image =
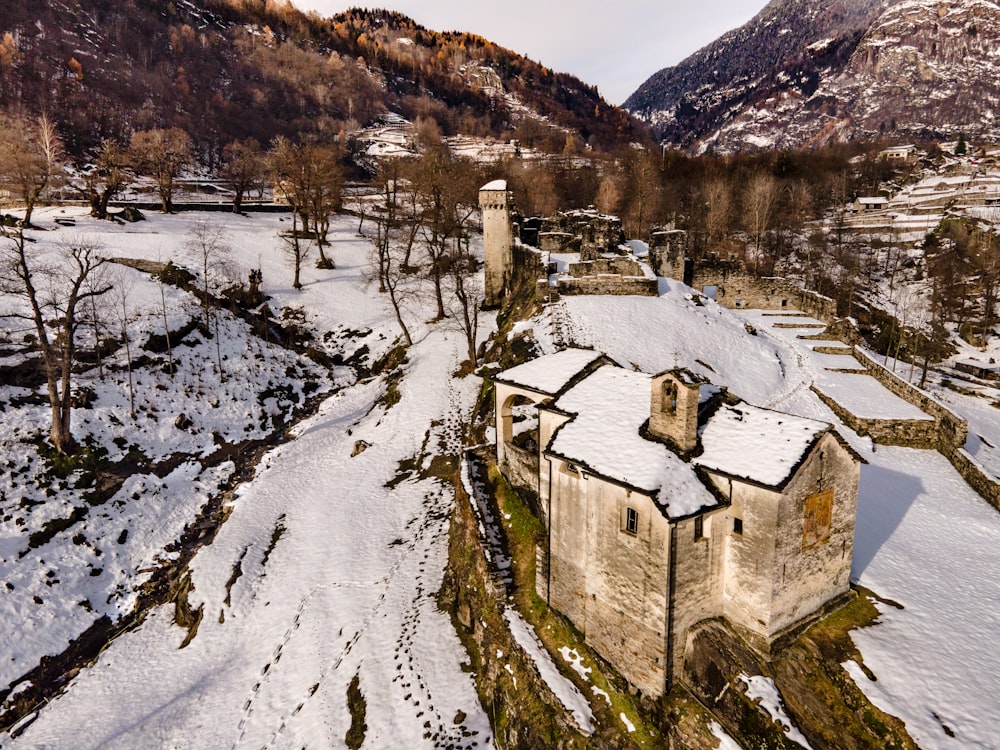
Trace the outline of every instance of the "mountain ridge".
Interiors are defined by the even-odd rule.
[[[393,11],[352,9],[328,18],[264,0],[146,0],[118,3],[107,0],[6,0],[0,27],[0,110],[38,114],[45,112],[55,120],[69,152],[77,159],[93,151],[103,138],[125,141],[133,130],[179,126],[192,134],[201,160],[210,166],[227,141],[252,137],[265,143],[275,136],[329,135],[372,123],[388,112],[434,119],[442,133],[516,138],[521,123],[529,122],[553,151],[565,147],[567,131],[575,131],[583,143],[599,150],[614,150],[631,140],[650,140],[646,126],[602,99],[596,88],[567,74],[558,73],[472,33],[432,31]],[[525,106],[512,110],[508,99],[464,76],[463,67],[470,62],[491,68],[504,91]]]
[[[728,151],[773,147],[794,148],[850,140],[945,138],[965,134],[990,138],[998,133],[993,110],[1000,97],[1000,58],[994,51],[1000,38],[1000,7],[989,0],[844,0],[822,7],[813,0],[774,0],[747,24],[728,33],[675,66],[658,71],[632,94],[622,106],[651,124],[662,139],[698,153],[710,147]]]

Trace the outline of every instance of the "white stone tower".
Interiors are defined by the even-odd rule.
[[[483,216],[484,259],[485,263],[485,290],[483,308],[493,308],[499,306],[504,295],[508,289],[511,276],[512,255],[511,199],[505,180],[495,180],[482,187],[479,193],[479,200]]]

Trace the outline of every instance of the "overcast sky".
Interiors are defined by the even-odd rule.
[[[301,10],[314,10],[327,17],[350,7],[385,7],[404,13],[426,28],[439,31],[455,30],[473,32],[560,72],[570,73],[595,86],[610,103],[620,104],[655,71],[674,64],[729,30],[744,24],[766,5],[766,0],[585,0],[555,3],[548,0],[466,0],[460,3],[453,0],[375,0],[344,2],[339,0],[291,0]]]

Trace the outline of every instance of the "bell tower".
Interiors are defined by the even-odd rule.
[[[479,192],[479,202],[482,210],[485,272],[484,308],[493,308],[498,307],[509,287],[512,263],[512,250],[511,197],[505,180],[495,180],[482,187]]]
[[[698,413],[700,386],[706,381],[683,367],[662,373],[653,377],[651,381],[651,403],[648,430],[652,435],[669,441],[675,445],[680,452],[685,453],[692,451],[697,444]]]

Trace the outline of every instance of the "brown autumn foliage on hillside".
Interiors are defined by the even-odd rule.
[[[516,138],[519,128],[540,147],[562,150],[567,146],[566,130],[597,150],[611,150],[630,140],[648,140],[648,130],[624,112],[605,103],[594,88],[472,34],[429,31],[402,15],[386,11],[352,10],[328,19],[270,0],[74,0],[60,5],[48,0],[5,0],[0,25],[0,109],[36,116],[44,112],[55,121],[69,154],[78,159],[90,154],[107,138],[124,144],[136,130],[179,127],[191,135],[199,162],[216,167],[227,142],[254,138],[264,144],[279,134],[296,140],[309,135],[327,136],[374,121],[388,110],[435,119],[442,133]],[[531,120],[510,112],[497,86],[515,95],[546,120]]]

